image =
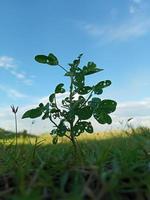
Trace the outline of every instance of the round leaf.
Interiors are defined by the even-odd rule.
[[[42,109],[40,107],[36,107],[38,108],[32,109],[27,111],[23,114],[22,119],[25,118],[36,118],[41,116],[42,114]]]
[[[101,102],[101,103],[99,107],[99,111],[103,111],[107,113],[111,113],[115,111],[116,109],[117,103],[115,101],[107,99],[106,99],[102,101]]]
[[[92,88],[89,86],[86,86],[79,88],[75,91],[79,93],[78,94],[84,95],[89,93],[90,92]]]
[[[97,110],[100,104],[101,100],[100,98],[94,97],[93,97],[91,101],[88,102],[88,103],[92,108],[93,110]]]
[[[63,89],[64,84],[62,83],[61,83],[57,85],[55,89],[55,93],[64,93],[65,91],[64,87]]]
[[[52,140],[53,145],[54,144],[57,144],[58,140],[58,136],[54,136]]]
[[[35,55],[35,60],[40,63],[46,64],[48,60],[48,57],[44,55],[37,55],[36,57]]]
[[[111,85],[111,81],[109,80],[105,80],[107,81],[102,81],[95,85],[93,90],[94,92],[94,93],[98,95],[98,94],[102,94],[103,90],[102,89]]]
[[[96,113],[93,115],[94,117],[98,122],[98,123],[103,124],[107,124],[105,123],[110,124],[112,123],[112,119],[111,118],[107,113],[103,112],[99,113]]]
[[[73,128],[73,134],[74,136],[78,136],[82,133],[84,132],[85,128],[85,123],[88,123],[86,122],[78,122]]]
[[[47,64],[52,65],[58,65],[59,63],[57,58],[54,54],[50,53],[47,58],[48,60]]]
[[[92,115],[92,108],[90,106],[86,106],[77,110],[76,111],[76,115],[78,115],[79,119],[85,120],[89,119]]]
[[[49,100],[52,104],[53,103],[55,98],[55,94],[54,93],[49,96]]]
[[[87,66],[85,66],[83,67],[83,71],[84,75],[89,75],[95,73],[96,73],[103,70],[104,69],[97,68],[95,63],[93,62],[88,62]]]
[[[85,131],[89,133],[93,133],[94,129],[93,131],[93,127],[91,123],[92,122],[88,122],[86,126],[85,127]]]
[[[73,84],[79,88],[82,88],[84,85],[85,78],[83,73],[82,72],[78,72],[77,74],[76,72],[74,79]]]

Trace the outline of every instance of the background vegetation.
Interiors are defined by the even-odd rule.
[[[15,142],[15,135],[0,128],[0,199],[4,200],[8,199],[13,200],[31,200],[65,199],[69,200],[88,199],[107,199],[111,200],[126,199],[149,199],[150,195],[150,129],[141,127],[137,128],[120,131],[90,134],[83,134],[83,136],[79,136],[78,144],[81,150],[79,154],[75,158],[72,146],[65,138],[62,138],[57,145],[52,145],[51,137],[48,133],[40,136],[34,136],[28,135],[26,131],[18,134],[18,144],[16,149]]]

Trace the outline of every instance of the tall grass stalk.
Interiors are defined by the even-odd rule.
[[[15,134],[16,144],[16,148],[18,144],[17,135],[18,137],[18,130],[17,117],[18,106],[15,108],[13,104],[11,107],[13,114],[14,112],[15,124]]]

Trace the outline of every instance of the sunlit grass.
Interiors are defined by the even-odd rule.
[[[39,136],[30,136],[27,134],[18,134],[18,144],[16,149],[15,142],[15,138],[11,133],[4,136],[1,131],[0,144],[0,199],[21,200],[39,200],[56,199],[69,200],[73,199],[77,200],[84,199],[106,199],[110,200],[127,199],[148,199],[150,195],[150,129],[146,128],[131,129],[130,130],[105,132],[90,134],[83,134],[78,138],[79,150],[77,157],[74,153],[72,145],[66,138],[60,138],[58,145],[52,145],[52,139],[50,134],[43,134]]]

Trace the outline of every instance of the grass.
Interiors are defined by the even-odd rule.
[[[46,134],[38,137],[20,133],[18,139],[17,150],[15,147],[15,138],[13,134],[0,130],[0,200],[73,200],[78,200],[82,199],[89,200],[128,200],[132,199],[143,200],[150,200],[150,129],[141,127],[136,129],[132,129],[125,131],[118,131],[102,133],[97,133],[90,135],[84,134],[79,138],[78,142],[80,150],[77,156],[75,156],[72,146],[66,139],[62,138],[57,145],[51,145],[51,136]]]

